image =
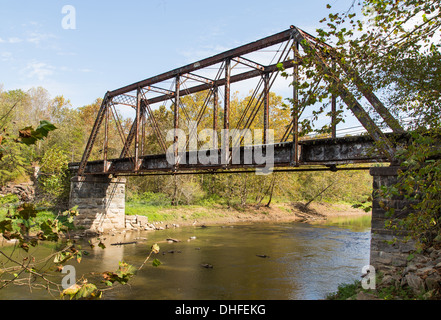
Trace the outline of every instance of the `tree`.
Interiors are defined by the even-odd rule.
[[[76,109],[72,108],[70,101],[61,95],[62,96],[57,96],[48,103],[47,108],[47,116],[49,120],[57,126],[58,130],[54,131],[42,145],[42,151],[43,155],[52,148],[56,147],[61,149],[66,157],[71,161],[78,161],[83,150],[83,137],[85,134],[86,129],[83,124],[80,112]]]
[[[403,167],[397,184],[388,189],[382,190],[384,196],[402,196],[414,203],[411,207],[415,212],[404,219],[402,225],[414,231],[413,235],[421,241],[430,243],[440,231],[441,208],[439,195],[441,191],[439,149],[441,125],[439,114],[441,106],[440,83],[441,65],[440,54],[441,3],[436,0],[423,1],[417,0],[366,0],[359,4],[361,15],[354,1],[350,10],[343,13],[331,13],[321,21],[327,26],[318,30],[320,46],[306,50],[305,66],[311,77],[309,83],[295,83],[300,89],[316,86],[320,88],[317,97],[324,98],[335,92],[335,86],[331,83],[327,85],[318,85],[320,79],[326,78],[329,74],[325,73],[316,54],[317,47],[321,54],[331,57],[338,62],[337,73],[340,81],[353,90],[367,88],[374,91],[381,97],[389,111],[401,121],[401,125],[410,132],[410,144],[397,152],[396,157]],[[324,43],[332,44],[335,48],[326,47]]]
[[[56,205],[58,204],[65,207],[68,200],[70,188],[70,177],[68,174],[68,162],[69,160],[65,152],[59,147],[54,146],[45,153],[41,160],[38,182],[39,190],[39,198],[52,205]]]
[[[434,120],[433,113],[439,110],[440,98],[440,93],[439,89],[441,64],[439,58],[441,44],[439,34],[441,23],[440,1],[394,0],[384,0],[380,1],[364,0],[361,6],[361,18],[357,19],[357,14],[354,9],[342,14],[331,14],[321,21],[327,23],[327,29],[317,29],[321,41],[331,43],[335,49],[331,52],[344,68],[353,70],[361,77],[368,88],[380,93],[390,110],[397,115],[405,114],[413,117],[422,119],[413,125],[424,126]],[[339,78],[347,84],[354,83],[353,78],[354,73]],[[431,110],[428,114],[426,108]],[[347,73],[341,72],[342,76]]]

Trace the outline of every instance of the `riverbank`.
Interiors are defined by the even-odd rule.
[[[275,223],[280,222],[325,223],[331,219],[351,219],[362,217],[370,218],[371,214],[360,209],[352,208],[351,204],[318,202],[311,203],[307,206],[301,202],[276,202],[269,206],[250,204],[243,206],[233,206],[229,207],[219,204],[179,206],[170,206],[166,207],[136,204],[136,211],[126,207],[126,224],[125,229],[115,230],[108,230],[98,233],[94,230],[74,229],[69,232],[69,237],[81,238],[86,237],[93,237],[100,233],[107,234],[114,234],[135,231],[149,231],[166,229],[189,226],[199,226],[220,225],[225,226],[246,223]],[[55,213],[48,211],[43,211],[38,214],[42,220],[51,218]],[[3,245],[16,243],[13,241],[5,241],[0,234],[0,244]]]
[[[352,208],[349,204],[341,203],[312,203],[307,206],[301,202],[295,202],[291,203],[275,203],[268,207],[261,205],[251,205],[232,207],[226,207],[221,205],[199,206],[186,206],[168,207],[157,210],[153,212],[147,207],[143,210],[136,210],[136,215],[132,214],[126,215],[126,220],[133,220],[134,216],[147,218],[149,224],[157,227],[155,228],[168,228],[180,226],[224,225],[253,222],[291,222],[320,223],[332,218],[341,217],[353,217],[370,216],[370,214],[360,209]],[[132,228],[139,228],[139,223],[135,223]],[[126,213],[132,211],[126,209]]]

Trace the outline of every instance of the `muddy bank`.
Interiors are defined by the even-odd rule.
[[[313,203],[306,207],[301,201],[294,203],[282,203],[274,204],[269,207],[264,206],[248,205],[244,207],[232,207],[228,208],[221,206],[214,206],[209,208],[203,207],[193,207],[189,208],[183,207],[167,208],[160,212],[165,216],[170,217],[165,221],[149,221],[150,226],[154,226],[158,229],[169,228],[184,226],[193,226],[216,225],[222,224],[225,225],[252,222],[302,222],[307,223],[322,222],[334,217],[354,217],[370,215],[362,210],[353,208],[349,205],[345,204]],[[131,220],[133,216],[126,216]],[[133,226],[134,230],[138,227]]]

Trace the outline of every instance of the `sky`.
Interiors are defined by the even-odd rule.
[[[0,0],[0,85],[5,90],[21,89],[25,90],[40,86],[48,90],[52,98],[60,94],[70,100],[74,108],[92,103],[107,92],[156,75],[288,29],[290,25],[294,25],[312,34],[323,25],[318,22],[330,13],[325,4],[331,4],[333,12],[348,10],[353,0],[311,0],[307,1],[257,0],[250,1],[172,0],[123,1],[79,0],[22,0],[18,1]]]

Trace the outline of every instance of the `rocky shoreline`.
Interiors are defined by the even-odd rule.
[[[385,299],[396,300],[410,299],[419,300],[437,300],[441,299],[441,243],[437,243],[417,253],[417,252],[410,253],[407,261],[396,264],[392,263],[386,268],[383,266],[379,280],[376,284],[376,288],[371,290],[360,290],[353,296],[347,300],[381,300]]]

